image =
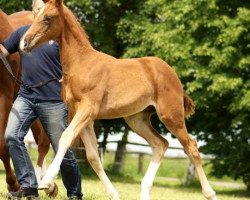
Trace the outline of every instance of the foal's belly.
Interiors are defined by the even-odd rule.
[[[112,104],[111,105],[110,101],[108,105],[107,102],[103,101],[100,107],[99,112],[97,118],[100,119],[106,119],[119,118],[133,115],[142,111],[150,105],[154,105],[154,103],[150,96],[146,96],[148,97],[134,98],[133,98],[122,101],[119,99],[114,100]]]
[[[143,110],[150,105],[154,105],[154,88],[149,80],[142,74],[128,72],[122,74],[116,75],[116,78],[110,78],[106,88],[105,87],[105,92],[101,103],[99,111],[98,118],[103,119],[107,119],[123,117],[132,115],[139,112]]]

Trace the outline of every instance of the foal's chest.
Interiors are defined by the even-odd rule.
[[[65,76],[64,74],[63,78],[62,89],[62,97],[66,105],[69,107],[73,104],[74,104],[75,99],[73,94],[72,91],[72,87],[70,81],[71,83],[70,78],[71,80],[70,76]]]
[[[85,89],[84,89],[86,85],[87,84],[83,84],[81,80],[80,81],[79,76],[75,76],[72,75],[68,76],[63,77],[63,83],[62,90],[63,98],[65,102],[67,105],[71,104],[75,104],[75,103],[80,101],[83,94],[82,94]]]

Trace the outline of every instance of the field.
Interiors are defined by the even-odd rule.
[[[164,159],[158,173],[154,184],[151,190],[151,200],[205,200],[202,194],[198,182],[189,187],[182,186],[182,181],[188,162],[186,159]],[[128,154],[126,161],[126,165],[124,169],[124,173],[120,176],[113,176],[109,173],[110,178],[119,192],[121,200],[136,200],[140,199],[140,181],[144,174],[137,174],[137,157]],[[244,185],[239,181],[234,183],[229,177],[225,177],[221,180],[212,178],[212,184],[217,193],[220,200],[249,200],[250,198],[246,193]],[[104,200],[108,199],[105,194],[104,189],[98,178],[92,172],[85,173],[84,169],[80,169],[83,171],[82,180],[82,188],[85,200]],[[6,194],[7,192],[4,173],[2,164],[0,164],[0,200],[6,199]],[[57,176],[56,182],[59,187],[59,194],[56,199],[61,200],[67,200],[66,192],[63,186],[60,176]],[[105,169],[109,172],[110,167],[114,156],[111,152],[105,155]],[[49,200],[50,198],[46,197],[43,191],[39,191],[41,199]],[[144,157],[145,162],[144,171],[146,170],[146,165],[149,161],[149,157]],[[36,156],[36,152],[32,151],[30,156],[35,160]],[[53,154],[51,152],[48,156],[47,162],[49,163]],[[207,166],[205,171],[209,172],[209,166]]]

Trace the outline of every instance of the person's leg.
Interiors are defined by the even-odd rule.
[[[58,144],[61,136],[63,132],[67,126],[67,110],[64,104],[60,101],[40,101],[36,106],[36,111],[37,115],[42,123],[51,142],[53,148],[56,153],[58,149]],[[60,167],[62,176],[63,182],[67,190],[68,197],[76,196],[80,199],[82,198],[81,187],[81,180],[80,171],[72,150],[69,149],[66,154]]]
[[[26,99],[20,96],[18,96],[14,103],[11,111],[9,115],[5,136],[6,143],[12,160],[18,180],[22,188],[29,187],[37,188],[37,181],[35,175],[34,169],[30,158],[24,143],[24,138],[28,131],[31,124],[35,119],[36,117],[32,109],[32,103]]]
[[[28,131],[31,124],[36,118],[36,117],[32,109],[32,102],[20,96],[18,96],[14,103],[9,116],[6,130],[5,135],[6,144],[13,163],[18,182],[20,183],[22,189],[31,188],[31,194],[33,188],[36,195],[38,186],[37,182],[34,169],[30,158],[24,143],[24,138]]]

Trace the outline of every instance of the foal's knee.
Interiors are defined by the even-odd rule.
[[[100,164],[99,159],[98,153],[97,155],[94,151],[93,153],[87,153],[87,157],[88,161],[93,168],[99,170],[100,169],[100,165],[98,164]]]
[[[67,148],[68,149],[71,145],[72,139],[69,137],[71,136],[70,133],[65,131],[66,132],[62,132],[64,133],[62,134],[58,144],[58,148],[61,147]]]
[[[200,164],[201,160],[199,150],[198,152],[197,142],[195,140],[189,139],[184,147],[184,150],[187,155],[188,155],[192,162],[196,164]]]
[[[164,154],[169,146],[169,145],[168,141],[164,138],[160,138],[159,140],[155,142],[152,146],[152,150],[155,157],[156,155],[160,160],[164,155]]]

